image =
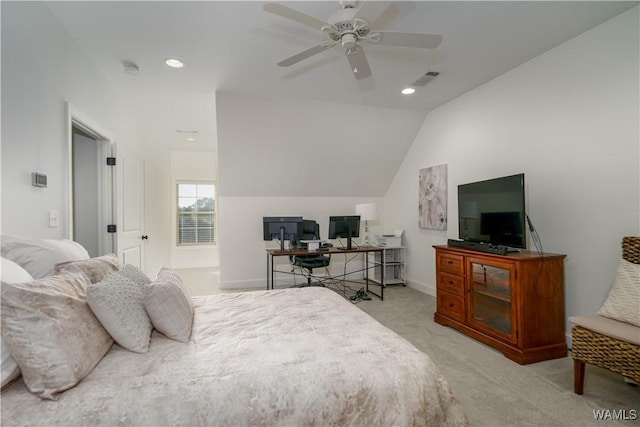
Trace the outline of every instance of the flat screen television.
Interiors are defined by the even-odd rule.
[[[285,250],[284,243],[287,240],[291,242],[298,242],[298,236],[302,234],[302,230],[303,218],[301,217],[263,217],[263,240],[268,241],[275,239],[279,240],[281,252]]]
[[[459,238],[463,240],[526,249],[526,233],[525,188],[524,173],[460,185],[458,189]]]
[[[359,237],[360,223],[360,215],[349,215],[347,216],[330,216],[329,221],[328,239],[347,238],[347,249],[352,249],[352,237]]]

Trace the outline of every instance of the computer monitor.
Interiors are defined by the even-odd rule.
[[[347,216],[330,216],[329,225],[329,230],[328,239],[347,238],[347,249],[352,249],[352,237],[359,237],[360,223],[360,215],[351,215]]]
[[[284,252],[284,241],[297,242],[298,240],[298,236],[302,231],[302,227],[303,217],[263,217],[263,238],[266,242],[277,238],[280,243],[280,250]]]

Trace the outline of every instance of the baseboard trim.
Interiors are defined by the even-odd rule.
[[[248,289],[246,288],[254,289],[262,289],[266,290],[266,283],[264,279],[259,279],[255,280],[251,280],[231,281],[219,282],[218,287],[222,290]]]
[[[411,288],[415,289],[421,292],[429,295],[433,297],[436,297],[436,289],[434,285],[420,283],[415,281],[409,280],[407,280],[407,286]]]
[[[265,279],[257,279],[253,280],[229,281],[219,283],[218,287],[222,290],[256,289],[259,290],[267,290],[267,285]],[[303,280],[298,280],[296,283],[292,280],[282,279],[278,279],[276,283],[276,289],[291,287],[296,284],[302,284],[306,282]]]

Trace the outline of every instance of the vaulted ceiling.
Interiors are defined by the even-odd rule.
[[[398,108],[429,110],[497,76],[637,4],[629,1],[494,1],[440,1],[394,2],[384,21],[375,25],[385,30],[442,34],[443,42],[434,50],[383,46],[367,44],[365,48],[373,74],[371,78],[355,81],[342,51],[336,47],[289,67],[275,65],[281,60],[327,39],[321,31],[264,11],[265,2],[245,1],[54,1],[46,4],[117,89],[132,96],[177,97],[172,109],[178,115],[183,105],[188,115],[189,97],[217,91],[264,96],[271,95],[330,102]],[[290,1],[281,3],[324,21],[341,6],[338,1]],[[402,96],[399,91],[428,71],[440,72],[437,78],[411,96]],[[169,69],[163,62],[167,57],[177,57],[186,64],[182,70]],[[139,75],[133,76],[124,71],[122,61],[131,61],[139,66]]]
[[[356,105],[361,108],[413,110],[412,114],[422,114],[494,78],[544,52],[638,4],[634,1],[404,1],[392,3],[389,10],[374,24],[377,30],[442,34],[442,43],[435,49],[395,47],[368,44],[364,46],[373,76],[357,81],[340,47],[329,49],[289,67],[276,66],[279,61],[328,39],[321,31],[264,11],[265,2],[247,1],[52,1],[44,4],[118,91],[139,113],[140,124],[153,131],[154,138],[163,138],[191,150],[177,129],[198,130],[200,142],[215,143],[214,94],[221,93],[264,98],[275,97],[291,100]],[[339,1],[288,1],[281,4],[326,21],[340,6]],[[441,74],[410,96],[401,95],[399,91],[430,70]],[[186,65],[181,69],[169,69],[163,61],[170,57],[179,58]],[[134,63],[139,69],[137,75],[126,73],[123,62]],[[369,164],[374,167],[386,161],[371,156]],[[400,145],[406,150],[411,137]],[[8,18],[3,7],[3,20]]]

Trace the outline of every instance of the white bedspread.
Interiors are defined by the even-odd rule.
[[[332,291],[320,287],[214,295],[194,298],[195,316],[191,341],[187,343],[172,341],[154,331],[149,354],[135,354],[115,345],[89,375],[74,388],[63,393],[59,401],[44,401],[28,393],[21,380],[2,393],[2,425],[88,426],[93,425],[185,426],[298,425],[415,425],[452,426],[467,425],[466,417],[446,382],[428,357],[408,342]]]

